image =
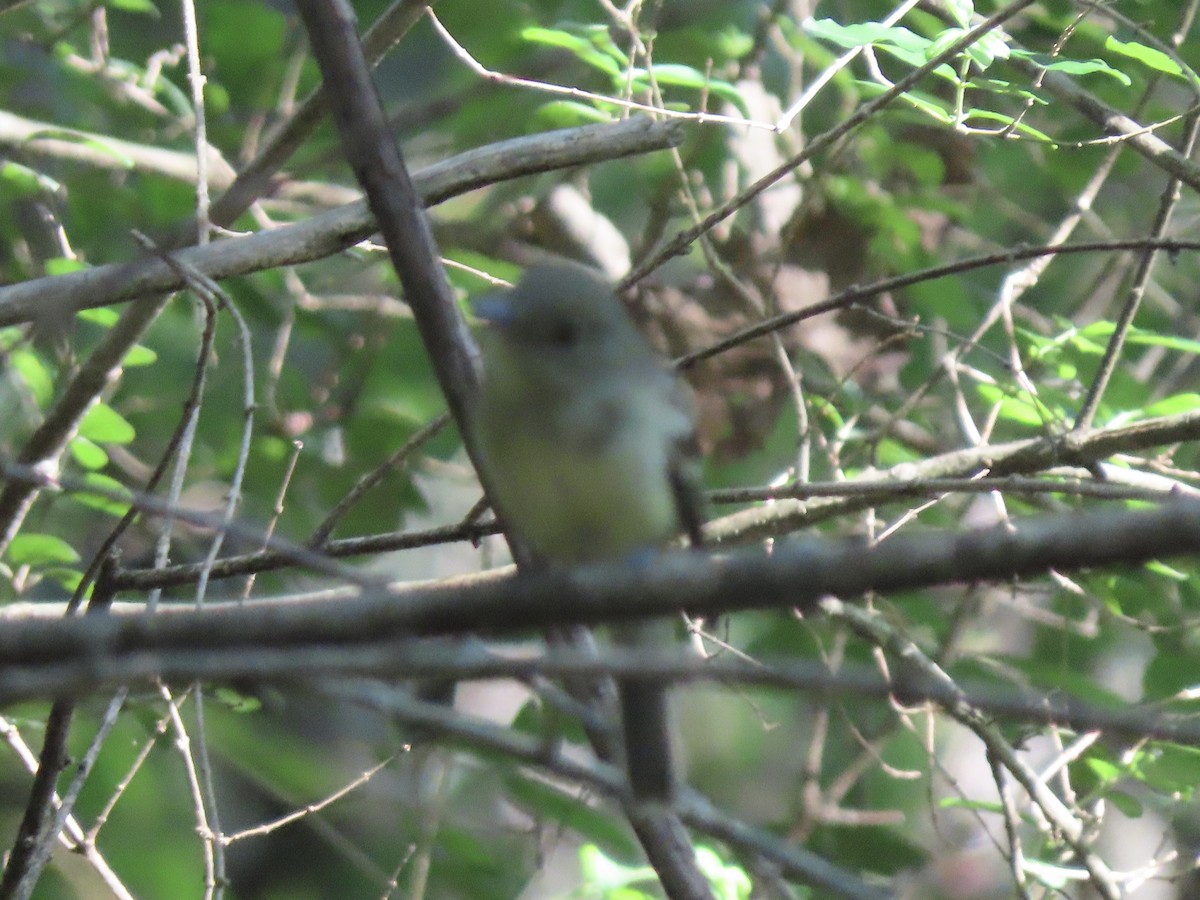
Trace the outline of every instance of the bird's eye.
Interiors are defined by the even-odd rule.
[[[578,337],[578,331],[574,323],[568,322],[560,322],[553,325],[549,335],[552,343],[556,346],[561,347],[569,346],[575,343]]]

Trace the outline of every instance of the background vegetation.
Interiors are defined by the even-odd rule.
[[[419,185],[432,192],[431,225],[460,301],[552,254],[587,260],[626,285],[635,314],[696,387],[716,549],[767,545],[783,559],[794,535],[860,538],[884,551],[918,532],[958,568],[934,577],[903,553],[840,602],[811,596],[865,574],[844,544],[804,544],[842,560],[782,600],[744,584],[713,604],[750,610],[692,623],[688,646],[731,672],[678,688],[680,744],[691,789],[677,808],[632,821],[579,726],[579,704],[531,669],[461,684],[453,714],[408,695],[417,662],[325,624],[282,657],[262,635],[234,639],[218,625],[138,655],[100,631],[104,616],[63,624],[88,597],[114,620],[136,610],[274,600],[279,634],[296,634],[302,601],[346,602],[355,589],[480,573],[505,561],[431,362],[447,349],[428,345],[364,210],[336,128],[309,97],[322,81],[299,15],[289,2],[0,1],[0,451],[3,455],[0,687],[7,754],[0,786],[0,844],[11,849],[0,897],[629,897],[662,895],[653,867],[695,865],[662,842],[681,819],[714,895],[725,897],[1192,897],[1199,836],[1194,556],[1146,557],[1196,547],[1196,515],[1153,521],[1123,511],[1197,493],[1197,198],[1195,2],[745,0],[445,2],[355,2],[388,119]],[[458,155],[504,140],[592,126],[553,159],[543,139],[516,144],[469,171]],[[635,156],[618,149],[619,121],[634,115],[669,120]],[[1014,537],[1006,558],[985,560],[955,535],[987,525]],[[541,629],[529,626],[488,644],[537,661]],[[472,644],[437,644],[441,674],[467,673]],[[168,267],[155,253],[209,242]],[[444,592],[448,609],[475,594],[461,584]],[[190,510],[164,527],[162,501]],[[968,47],[962,36],[997,15]]]

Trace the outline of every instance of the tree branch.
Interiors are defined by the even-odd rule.
[[[662,149],[682,141],[683,129],[679,124],[636,119],[616,123],[587,126],[505,141],[468,151],[413,174],[414,186],[426,205],[435,205],[449,198],[499,181]],[[178,251],[177,258],[217,281],[284,265],[306,262],[334,255],[363,240],[377,229],[364,201],[358,201],[281,228]],[[183,286],[182,279],[157,257],[132,262],[106,265],[67,274],[34,279],[0,289],[0,326],[35,320],[50,307],[61,317],[79,310],[126,301],[142,295],[177,290]]]

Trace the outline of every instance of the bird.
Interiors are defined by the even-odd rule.
[[[480,460],[489,477],[489,496],[503,524],[549,566],[568,567],[606,561],[645,565],[655,552],[685,532],[694,547],[701,544],[703,516],[699,487],[699,463],[690,390],[643,336],[609,284],[598,273],[571,261],[530,266],[512,289],[489,293],[472,304],[475,315],[486,324],[480,335],[483,369],[480,390],[469,418]],[[677,787],[667,694],[660,679],[625,676],[617,680],[627,775],[634,800],[669,804]],[[614,628],[618,643],[651,651],[662,642],[652,622]]]

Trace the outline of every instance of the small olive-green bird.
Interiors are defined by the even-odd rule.
[[[471,422],[481,459],[490,476],[493,502],[506,525],[549,564],[566,566],[601,561],[644,562],[652,552],[685,531],[694,546],[700,542],[701,510],[690,393],[643,337],[608,284],[590,270],[572,262],[531,267],[514,289],[488,295],[474,303],[475,314],[490,325],[481,335],[485,375]],[[619,681],[627,769],[634,798],[644,801],[669,802],[675,785],[667,700],[661,680],[632,678]],[[657,628],[647,625],[618,629],[618,641],[649,647]]]

